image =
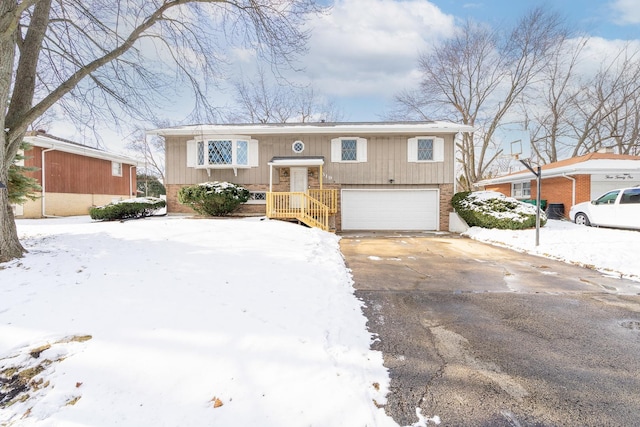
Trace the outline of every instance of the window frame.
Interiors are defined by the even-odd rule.
[[[187,167],[192,167],[198,169],[233,169],[258,167],[259,154],[258,141],[249,136],[239,135],[203,135],[187,141]],[[231,142],[231,162],[212,162],[209,146],[212,142],[214,144],[222,142]]]
[[[111,164],[111,172],[112,176],[121,177],[123,176],[123,166],[122,162],[112,161]]]
[[[293,152],[297,154],[299,154],[303,153],[305,149],[305,145],[303,141],[299,140],[297,140],[293,142],[291,147]],[[296,150],[296,146],[300,146],[301,148],[298,150]]]
[[[245,204],[266,204],[266,196],[267,190],[250,190],[250,197]],[[255,199],[255,194],[263,194],[264,196],[263,198],[259,199]]]
[[[343,137],[333,138],[331,141],[331,161],[335,163],[362,163],[367,162],[367,139],[359,137],[352,136],[348,137]],[[356,140],[356,160],[343,160],[343,141],[352,141]]]
[[[444,148],[445,142],[444,138],[433,135],[426,135],[422,136],[418,136],[407,139],[407,161],[410,163],[440,163],[444,162]],[[419,140],[432,140],[432,159],[419,159]]]
[[[511,182],[511,197],[518,199],[527,199],[531,197],[531,181],[524,181],[520,182]],[[529,193],[525,194],[525,185],[528,186],[528,192]]]

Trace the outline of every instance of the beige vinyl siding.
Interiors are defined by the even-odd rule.
[[[452,183],[454,160],[453,135],[444,135],[444,162],[422,163],[407,163],[407,139],[417,135],[378,135],[372,134],[338,135],[342,137],[359,137],[367,139],[367,162],[357,163],[331,163],[331,139],[337,135],[293,134],[294,135],[250,136],[259,141],[259,168],[238,169],[235,177],[233,170],[212,169],[210,177],[203,169],[187,168],[187,153],[186,142],[190,137],[166,137],[166,184],[190,184],[208,181],[228,181],[240,184],[265,184],[269,182],[269,169],[268,162],[275,156],[324,156],[325,162],[323,168],[325,184],[367,184],[374,185],[389,184],[389,180],[393,179],[395,185],[420,184],[433,184]],[[291,147],[294,140],[302,140],[306,146],[302,154],[295,154]],[[278,183],[277,173],[273,173],[274,184]]]

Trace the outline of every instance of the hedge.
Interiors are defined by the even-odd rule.
[[[243,187],[231,183],[214,181],[216,182],[207,182],[190,186],[186,186],[181,188],[178,193],[178,202],[188,206],[201,215],[214,216],[224,216],[230,214],[249,199],[250,192]]]
[[[154,215],[158,210],[166,206],[166,202],[162,199],[149,197],[124,200],[99,207],[92,207],[89,212],[90,216],[93,220],[108,221],[141,218]]]
[[[536,226],[536,206],[522,202],[497,192],[482,191],[480,192],[464,192],[456,193],[452,199],[452,204],[457,213],[466,221],[469,226],[476,226],[485,228],[512,229],[511,230],[532,228]],[[541,227],[546,224],[547,216],[541,211],[540,222]]]

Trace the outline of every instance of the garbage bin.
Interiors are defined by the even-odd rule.
[[[523,202],[534,205],[535,207],[537,204],[537,200],[535,199],[527,199],[523,200],[520,200]],[[546,210],[547,204],[547,200],[542,199],[540,202],[540,206],[542,211]]]
[[[564,209],[564,204],[560,203],[550,203],[546,212],[548,220],[549,219],[564,219],[565,215],[564,214],[565,210]]]

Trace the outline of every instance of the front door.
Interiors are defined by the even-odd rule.
[[[305,167],[291,167],[290,170],[290,192],[306,192],[308,187],[308,169]],[[296,195],[292,195],[290,203],[292,208],[302,208],[304,200],[302,196]]]

